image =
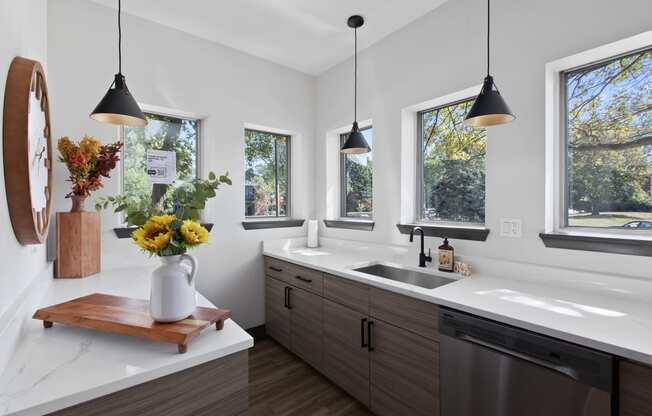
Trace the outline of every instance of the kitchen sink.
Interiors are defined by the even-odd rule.
[[[412,270],[399,268],[381,264],[375,264],[354,269],[356,271],[369,274],[380,277],[413,285],[429,289],[431,289],[451,283],[455,281],[455,279],[448,278],[420,272]]]

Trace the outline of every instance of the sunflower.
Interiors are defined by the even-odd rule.
[[[132,237],[135,242],[141,249],[155,253],[158,253],[167,247],[174,233],[169,224],[176,218],[171,215],[169,215],[151,217],[144,225],[133,232]]]
[[[209,234],[206,228],[194,221],[190,220],[185,220],[180,228],[180,232],[186,244],[191,245],[195,245],[204,243],[208,243]]]

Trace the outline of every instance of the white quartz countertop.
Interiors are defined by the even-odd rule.
[[[332,240],[313,249],[293,245],[288,242],[266,242],[263,254],[331,274],[515,326],[647,364],[652,365],[652,281],[648,281],[585,273],[579,273],[572,278],[555,276],[564,273],[551,268],[546,274],[537,269],[537,276],[529,276],[526,267],[519,277],[502,277],[495,271],[503,269],[508,274],[508,264],[495,267],[492,275],[480,273],[464,278],[452,273],[439,272],[431,265],[424,269],[416,266],[418,258],[414,252],[402,246],[386,246],[338,240],[322,239],[322,241]],[[352,269],[378,262],[407,268],[460,280],[434,289],[427,289],[358,272]]]
[[[44,329],[41,321],[33,320],[27,317],[15,351],[0,379],[0,415],[42,415],[127,388],[253,347],[253,339],[231,319],[226,321],[223,330],[217,332],[213,326],[206,329],[190,343],[186,354],[178,354],[177,345],[55,324],[53,328]],[[57,280],[50,283],[39,305],[33,309],[59,303],[96,292],[145,299],[149,298],[149,283],[150,267],[107,271],[88,278]],[[214,306],[205,298],[198,294],[199,306]]]

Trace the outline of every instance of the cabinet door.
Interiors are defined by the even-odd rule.
[[[620,362],[620,414],[623,416],[648,416],[652,414],[652,368],[625,361]]]
[[[373,349],[371,353],[371,410],[379,416],[408,415],[416,415],[431,416],[439,414],[439,346],[437,342],[375,319],[372,325],[370,338]]]
[[[324,374],[348,393],[362,403],[369,407],[369,353],[366,346],[367,337],[366,330],[366,325],[368,321],[368,316],[351,309],[328,300],[324,300],[324,347],[323,370]]]
[[[439,309],[437,305],[427,302],[381,289],[376,288],[372,288],[370,293],[371,303],[371,309],[370,314],[372,318],[376,318],[413,332],[421,336],[429,338],[435,341],[438,341],[438,333]]]
[[[301,358],[315,368],[321,371],[323,344],[323,299],[319,296],[312,293],[292,286],[289,292],[289,302],[291,313],[291,350]]]
[[[286,290],[287,284],[269,276],[266,279],[266,320],[265,328],[267,334],[286,348],[290,349],[290,309],[287,309],[285,305]]]

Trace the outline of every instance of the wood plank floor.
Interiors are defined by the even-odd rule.
[[[267,339],[256,342],[249,355],[250,383],[250,409],[248,414],[252,416],[371,416],[372,414],[362,405],[309,366],[271,339]]]

